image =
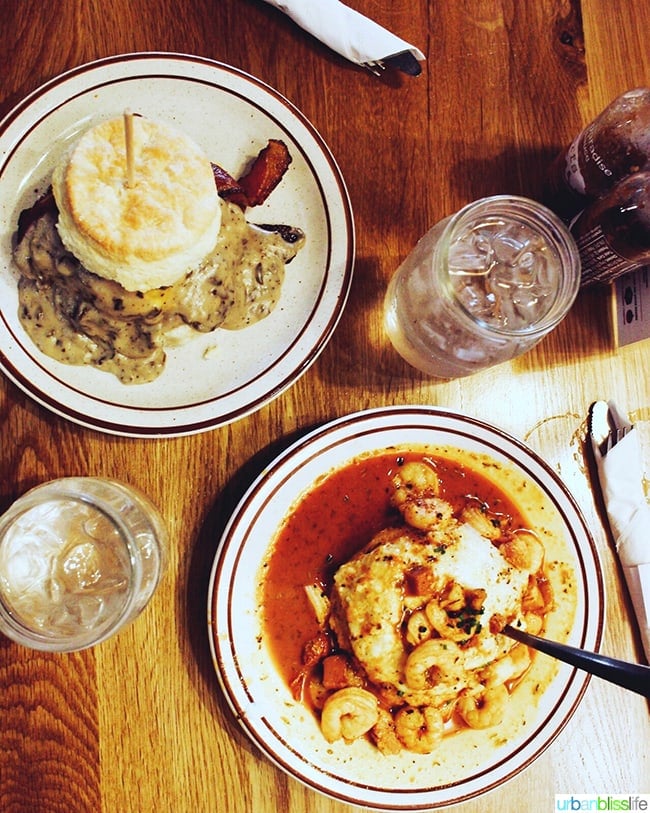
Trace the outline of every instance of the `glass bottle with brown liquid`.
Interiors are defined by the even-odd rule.
[[[545,204],[568,222],[591,202],[607,192],[617,183],[627,176],[650,168],[650,88],[636,88],[620,95],[559,154],[550,168],[545,191]]]
[[[581,261],[581,286],[599,282],[610,282],[623,274],[641,267],[650,263],[650,171],[632,174],[618,183],[606,194],[587,207],[573,222],[570,229],[577,243]]]

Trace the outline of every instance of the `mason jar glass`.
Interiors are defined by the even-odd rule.
[[[51,481],[33,488],[18,499],[0,518],[0,631],[13,640],[31,648],[48,651],[75,651],[100,643],[137,617],[153,595],[166,564],[167,532],[159,512],[147,497],[136,489],[116,481],[93,477],[70,477]]]
[[[429,375],[447,379],[465,376],[515,357],[531,349],[564,318],[575,300],[580,282],[580,264],[576,244],[563,222],[552,212],[537,202],[521,197],[501,195],[484,198],[469,204],[454,215],[441,221],[422,237],[391,279],[385,298],[385,327],[393,346],[408,363]]]

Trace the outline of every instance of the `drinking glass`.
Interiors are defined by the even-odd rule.
[[[407,362],[429,375],[447,379],[464,376],[513,358],[531,349],[565,317],[576,297],[580,281],[580,264],[576,244],[566,227],[554,213],[535,201],[520,197],[502,195],[484,198],[469,204],[454,215],[438,223],[424,235],[391,279],[385,298],[385,327],[392,344]]]
[[[0,631],[15,641],[31,648],[48,651],[75,651],[100,643],[132,621],[144,608],[155,591],[166,563],[167,532],[159,512],[147,497],[136,489],[114,480],[92,477],[69,477],[48,482],[32,489],[16,500],[0,520]]]

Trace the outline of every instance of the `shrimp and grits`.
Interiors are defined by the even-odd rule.
[[[521,714],[546,685],[535,676],[533,686],[526,685],[536,653],[500,633],[507,623],[535,633],[548,633],[547,620],[553,616],[552,635],[562,638],[571,628],[577,598],[573,569],[558,557],[558,547],[548,527],[534,525],[518,505],[517,495],[502,491],[486,471],[455,458],[452,451],[408,450],[383,451],[354,460],[324,478],[298,502],[277,534],[263,567],[261,600],[264,627],[274,659],[292,691],[316,716],[324,739],[331,743],[368,739],[384,756],[402,753],[431,754],[473,731],[494,730],[502,738],[501,723],[521,698]]]

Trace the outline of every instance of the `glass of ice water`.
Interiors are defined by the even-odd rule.
[[[46,651],[75,651],[100,643],[130,622],[144,609],[157,586],[166,563],[167,532],[159,512],[146,496],[130,486],[108,479],[89,477],[71,477],[51,481],[33,488],[17,500],[0,519],[0,632],[25,646]]]
[[[395,348],[408,363],[430,375],[446,379],[461,377],[513,358],[529,350],[555,327],[565,316],[574,302],[580,284],[580,263],[576,245],[569,231],[557,216],[541,204],[526,198],[502,195],[484,198],[469,204],[457,213],[437,224],[424,235],[393,276],[385,297],[385,324],[388,335]]]

